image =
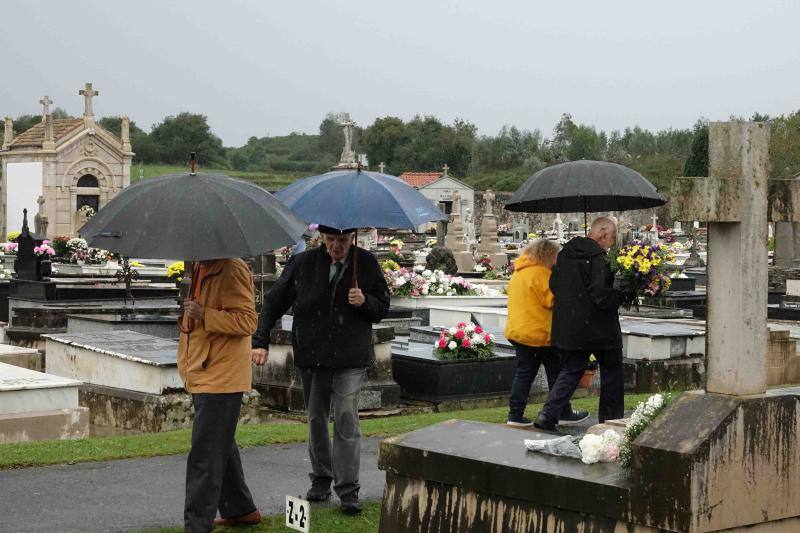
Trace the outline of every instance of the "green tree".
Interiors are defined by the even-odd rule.
[[[401,147],[411,141],[406,129],[406,125],[401,118],[388,116],[381,118],[377,118],[373,123],[365,129],[363,137],[363,146],[373,167],[382,162],[386,164],[389,173],[399,173],[403,171],[405,162],[399,161],[398,154]]]
[[[790,179],[800,176],[800,110],[785,116],[780,116],[771,120],[771,134],[769,151],[772,170],[771,177],[782,179]]]
[[[157,147],[162,162],[173,164],[182,164],[189,160],[189,152],[196,152],[198,162],[204,165],[225,163],[225,153],[220,139],[211,132],[205,115],[183,112],[175,116],[168,116],[160,123],[154,126],[149,136]]]
[[[683,172],[684,176],[695,177],[701,177],[708,176],[709,167],[708,152],[708,122],[704,119],[699,119],[695,125],[693,131],[693,138],[690,153],[685,163]]]
[[[149,163],[158,162],[162,160],[156,143],[151,139],[149,135],[136,125],[135,121],[129,121],[129,132],[133,152],[135,152],[135,159],[138,161],[144,161]],[[121,136],[121,117],[117,116],[102,117],[98,122],[99,125],[108,131],[119,137]]]
[[[15,136],[29,129],[42,121],[42,115],[33,115],[27,114],[25,115],[21,115],[13,120],[13,129]],[[69,116],[64,109],[57,107],[52,110],[51,114],[54,119],[58,119],[69,118]]]

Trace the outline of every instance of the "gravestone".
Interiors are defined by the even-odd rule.
[[[34,440],[77,439],[88,437],[89,432],[89,413],[87,408],[79,406],[78,393],[79,381],[40,372],[0,362],[0,444],[30,441]]]
[[[792,222],[776,222],[775,227],[775,246],[773,258],[773,265],[781,267],[792,267],[794,264],[795,251],[794,246],[794,234]]]
[[[57,334],[45,335],[47,368],[50,373],[83,381],[80,392],[80,404],[90,408],[92,424],[151,432],[190,427],[193,415],[191,397],[184,391],[177,367],[177,342],[130,331],[111,331],[100,333]],[[252,392],[244,395],[240,422],[258,421],[258,393]]]
[[[548,437],[535,431],[523,434],[513,429],[484,423],[451,421],[386,440],[381,444],[379,467],[387,472],[380,532],[593,531],[687,532],[728,531],[798,531],[800,520],[800,391],[788,390],[766,395],[767,317],[767,195],[769,168],[769,126],[755,122],[709,123],[709,178],[677,178],[673,180],[673,218],[681,220],[704,219],[709,223],[709,299],[706,352],[708,364],[706,390],[684,394],[673,400],[633,444],[632,466],[626,476],[615,463],[588,465],[569,459],[524,452],[522,439]],[[779,183],[784,203],[771,214],[791,221],[800,191],[791,183]]]
[[[292,343],[292,316],[283,316],[280,325],[272,330],[267,363],[262,366],[253,365],[253,386],[261,394],[263,406],[285,411],[303,411],[305,407],[301,376],[294,362],[294,351]],[[392,328],[373,324],[373,338],[374,358],[367,370],[366,377],[361,389],[359,399],[359,410],[392,410],[398,408],[400,403],[400,388],[392,377],[391,342],[395,336]]]
[[[456,189],[453,193],[453,210],[451,214],[451,220],[447,228],[447,234],[445,238],[445,246],[453,252],[459,271],[464,272],[472,271],[474,266],[474,259],[469,245],[466,241],[465,233],[461,218],[461,209],[460,192]]]
[[[481,237],[476,251],[478,255],[487,255],[492,261],[492,265],[498,269],[504,267],[508,262],[508,257],[501,249],[498,237],[496,216],[494,213],[494,202],[495,196],[490,188],[483,194],[484,202],[484,213],[481,223]]]

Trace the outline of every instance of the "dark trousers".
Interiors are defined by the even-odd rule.
[[[552,386],[542,413],[547,418],[554,421],[559,421],[559,414],[564,412],[564,406],[570,399],[587,367],[590,354],[594,353],[599,366],[601,381],[601,387],[598,416],[601,423],[607,420],[624,418],[624,389],[622,365],[622,353],[621,349],[604,350],[569,351],[560,350],[562,368],[556,383]]]
[[[551,347],[533,347],[511,342],[515,347],[517,366],[511,389],[509,404],[509,418],[519,418],[523,416],[528,400],[532,384],[538,373],[540,366],[544,366],[549,390],[553,388],[561,369],[560,359],[556,350]],[[568,397],[563,412],[570,412],[572,408]]]
[[[333,481],[335,491],[340,498],[353,494],[357,495],[360,488],[359,478],[361,433],[358,415],[358,398],[366,373],[366,368],[318,369],[301,368],[300,372],[303,384],[304,398],[308,414],[309,454],[312,471],[309,476],[314,484],[329,484]],[[333,406],[333,444],[331,444],[328,427],[331,405]]]
[[[243,393],[225,394],[193,394],[193,401],[195,412],[192,430],[191,449],[188,456],[186,478],[186,495],[184,517],[186,532],[209,533],[218,508],[223,519],[252,513],[256,508],[245,480],[238,448],[235,441],[235,432],[240,411]]]

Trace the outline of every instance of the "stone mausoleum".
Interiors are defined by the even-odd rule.
[[[78,92],[85,100],[84,115],[78,118],[54,118],[50,111],[51,99],[46,95],[40,102],[43,106],[42,121],[14,138],[12,118],[6,116],[3,142],[0,158],[2,165],[2,178],[0,182],[0,230],[3,236],[9,231],[20,230],[23,207],[35,216],[36,232],[51,238],[58,236],[76,236],[91,210],[96,212],[130,183],[130,168],[133,155],[129,134],[129,121],[126,116],[121,118],[121,138],[96,124],[91,100],[100,93],[88,83]]]

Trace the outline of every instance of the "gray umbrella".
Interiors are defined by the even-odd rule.
[[[297,243],[307,226],[294,216],[289,209],[265,190],[251,183],[219,174],[200,174],[188,173],[163,176],[143,181],[124,190],[93,216],[80,230],[90,246],[109,250],[128,257],[149,258],[172,258],[193,261],[238,257],[252,257],[283,246]]]
[[[649,208],[664,205],[666,201],[646,178],[633,169],[614,163],[599,161],[582,160],[553,165],[542,170],[527,179],[504,206],[508,211],[539,213],[560,213],[622,211]]]

